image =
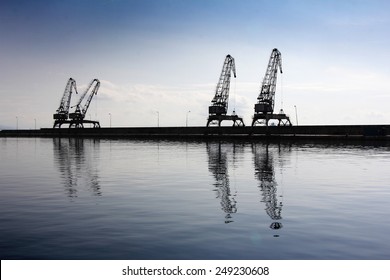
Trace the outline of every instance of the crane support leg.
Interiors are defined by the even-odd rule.
[[[257,124],[262,125],[268,126],[270,120],[278,120],[278,126],[292,126],[292,124],[289,118],[286,114],[255,114],[253,118],[252,125],[252,126],[256,126]]]
[[[60,127],[64,124],[68,124],[69,126],[69,128],[84,128],[84,124],[90,124],[94,127],[92,128],[100,128],[100,124],[98,121],[86,120],[56,120],[54,123],[53,128],[57,128],[55,127],[62,128]]]
[[[222,121],[227,120],[233,121],[233,126],[245,126],[245,125],[242,118],[237,116],[238,115],[209,115],[209,117],[207,121],[207,127],[214,125],[222,126],[221,125]]]

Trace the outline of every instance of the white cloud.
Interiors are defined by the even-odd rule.
[[[96,114],[104,126],[109,125],[109,114],[111,114],[113,126],[155,126],[159,116],[161,126],[184,126],[188,112],[189,125],[194,126],[202,126],[206,124],[208,113],[208,108],[214,95],[216,84],[185,84],[174,86],[151,84],[119,85],[107,80],[102,80],[97,99],[98,105],[98,113],[93,112],[94,107],[91,103],[91,110],[90,114],[94,116]],[[238,83],[235,90],[231,86],[229,101],[229,115],[235,109],[237,114],[243,117],[247,125],[251,121],[250,116],[253,115],[253,107],[256,101],[257,92],[259,85],[252,83]]]
[[[99,114],[108,115],[110,112],[114,121],[112,125],[119,126],[152,126],[156,125],[156,120],[159,116],[161,126],[181,126],[185,125],[186,112],[191,111],[191,125],[200,125],[207,121],[203,118],[212,97],[209,92],[212,85],[186,85],[176,86],[141,84],[119,86],[109,81],[102,81],[101,88],[99,95]]]

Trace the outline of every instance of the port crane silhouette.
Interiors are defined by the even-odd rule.
[[[60,104],[54,115],[53,113],[53,117],[55,121],[53,127],[57,127],[56,126],[60,127],[63,123],[63,122],[67,120],[69,116],[69,110],[70,106],[71,98],[73,91],[77,94],[78,93],[77,91],[76,82],[73,78],[69,78],[69,79],[66,85],[63,95],[61,99]]]
[[[100,81],[97,79],[93,79],[95,80],[92,80],[87,88],[81,96],[78,102],[74,107],[76,107],[75,112],[69,114],[69,118],[71,119],[70,126],[71,128],[72,126],[79,127],[83,127],[83,123],[89,123],[93,124],[94,127],[100,127],[100,126],[99,122],[90,120],[84,120],[87,111],[94,95],[97,95],[98,90],[100,86]],[[81,104],[87,95],[91,88],[92,88],[91,92],[90,92],[84,105],[82,106]]]
[[[258,101],[254,108],[255,112],[252,123],[252,127],[258,124],[264,124],[264,122],[267,127],[269,120],[274,119],[278,120],[278,126],[283,126],[292,125],[288,116],[284,113],[282,108],[278,114],[274,114],[274,104],[276,87],[277,75],[279,68],[281,74],[283,73],[282,68],[282,63],[281,54],[278,49],[274,48],[272,51],[266,71],[262,84],[258,98],[257,97]]]
[[[69,128],[73,127],[78,128],[84,128],[83,124],[88,123],[93,125],[93,127],[98,128],[100,127],[99,121],[85,120],[86,113],[88,109],[94,95],[96,95],[100,86],[100,81],[97,79],[92,80],[87,88],[81,96],[77,104],[70,108],[77,107],[73,113],[69,113],[70,104],[71,100],[71,96],[73,91],[78,94],[75,79],[70,78],[67,84],[63,95],[61,100],[60,105],[55,114],[53,114],[54,122],[53,128],[59,127],[60,129],[63,124],[69,124]],[[83,99],[84,100],[91,88],[92,89],[85,102],[82,106]]]
[[[243,120],[235,114],[235,111],[233,111],[233,115],[227,115],[230,85],[231,71],[236,79],[236,74],[235,61],[233,57],[228,54],[225,59],[219,80],[217,84],[215,95],[211,102],[213,104],[209,108],[209,115],[206,127],[216,124],[220,127],[223,120],[233,120],[233,126],[245,126]]]

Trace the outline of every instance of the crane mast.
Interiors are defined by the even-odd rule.
[[[75,105],[76,109],[74,113],[69,114],[69,118],[73,120],[83,120],[89,107],[91,101],[94,95],[96,95],[98,90],[100,86],[100,81],[97,79],[93,79],[87,88],[81,96],[78,103]],[[88,97],[86,102],[85,102],[84,106],[80,106],[85,97],[88,93],[92,87],[93,86],[94,84],[94,86]]]
[[[53,114],[53,118],[56,120],[64,120],[68,119],[70,104],[73,89],[76,94],[77,94],[76,82],[73,78],[69,78],[65,88],[64,93],[60,102],[59,108],[57,109],[55,114]]]
[[[242,119],[235,115],[229,116],[225,114],[227,114],[230,85],[231,72],[233,72],[234,78],[236,78],[236,74],[235,61],[233,57],[228,54],[225,59],[222,69],[220,77],[216,88],[215,95],[211,102],[213,104],[209,108],[209,117],[207,122],[207,126],[216,121],[220,127],[222,120],[233,120],[235,125],[244,125]]]
[[[258,102],[255,106],[255,112],[264,114],[273,113],[274,109],[274,99],[276,87],[277,76],[278,68],[280,69],[280,73],[282,73],[281,54],[278,49],[274,48],[271,54],[268,65],[262,84],[259,96],[258,97]]]
[[[284,113],[282,108],[279,114],[274,114],[274,103],[276,87],[278,68],[282,74],[281,52],[278,49],[274,48],[271,53],[265,75],[261,86],[259,95],[257,99],[258,101],[254,107],[255,113],[253,117],[252,126],[257,124],[264,123],[267,127],[269,120],[273,119],[278,120],[278,126],[292,126],[289,117]]]

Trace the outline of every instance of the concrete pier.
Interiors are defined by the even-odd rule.
[[[127,127],[105,128],[44,128],[37,130],[4,130],[0,131],[0,137],[66,137],[89,138],[142,138],[159,139],[170,138],[186,139],[190,138],[205,139],[231,138],[240,139],[273,139],[277,138],[290,139],[355,139],[386,140],[390,140],[390,125],[322,125],[320,126],[280,126],[230,127]]]

